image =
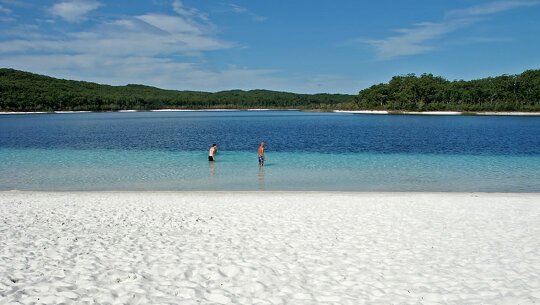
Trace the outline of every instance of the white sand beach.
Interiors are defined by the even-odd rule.
[[[225,109],[218,108],[214,109],[160,109],[150,110],[148,111],[155,112],[194,112],[213,111],[227,112],[232,111],[241,111],[238,109]]]
[[[339,113],[343,113],[360,114],[388,114],[391,112],[384,110],[334,110],[332,112]]]
[[[36,192],[0,192],[0,304],[540,304],[540,194],[432,193],[379,193],[195,192],[146,193],[128,192],[72,192],[58,193]]]
[[[451,115],[473,115],[496,116],[540,116],[540,112],[513,112],[509,111],[503,112],[472,112],[450,111],[398,111],[376,110],[335,110],[331,112],[340,113],[363,114],[390,114],[397,115],[395,114],[409,115],[442,115],[446,116]]]

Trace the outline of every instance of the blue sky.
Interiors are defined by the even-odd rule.
[[[207,0],[115,0],[72,0],[40,1],[0,0],[0,67],[8,67],[63,78],[118,85],[133,83],[150,85],[168,89],[214,91],[234,89],[265,89],[303,93],[327,92],[356,94],[359,90],[388,80],[395,75],[410,73],[431,73],[450,79],[473,79],[504,74],[514,74],[540,67],[540,0],[473,1],[469,0],[443,1],[389,1],[249,0]]]

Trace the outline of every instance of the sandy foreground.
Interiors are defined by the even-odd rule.
[[[540,194],[430,193],[187,192],[183,193],[92,192],[84,193],[0,192],[0,304],[490,304],[540,304]]]

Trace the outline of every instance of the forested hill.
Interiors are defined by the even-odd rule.
[[[540,70],[529,70],[517,75],[504,75],[500,76],[468,81],[459,80],[455,81],[449,81],[441,77],[425,74],[418,76],[411,74],[393,77],[388,83],[375,85],[363,90],[355,97],[353,108],[362,109],[407,110],[419,111],[442,110],[467,111],[540,111]]]
[[[289,108],[330,110],[334,109],[357,110],[433,111],[442,110],[465,111],[540,111],[540,70],[529,70],[517,75],[505,75],[469,81],[460,80],[452,81],[430,74],[415,75],[411,74],[393,77],[388,83],[375,85],[361,91],[357,96],[340,94],[298,94],[265,90],[235,90],[212,93],[204,92],[167,90],[141,85],[114,86],[85,82],[59,79],[11,69],[0,69],[0,111],[27,111],[80,110],[105,111],[129,109],[142,110],[169,108],[199,109],[204,108],[276,108]]]
[[[199,109],[204,108],[277,108],[326,109],[344,108],[343,104],[351,104],[354,95],[332,94],[298,94],[265,90],[253,90],[249,91],[235,90],[212,93],[204,92],[167,90],[141,85],[114,86],[85,82],[59,79],[11,69],[0,69],[0,111],[38,111],[71,110],[78,111],[85,110],[98,111],[125,110],[129,109],[142,110],[169,108]]]

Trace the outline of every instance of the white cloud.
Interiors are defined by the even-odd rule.
[[[212,70],[193,62],[177,62],[167,59],[144,56],[112,57],[105,57],[94,54],[71,55],[57,54],[58,55],[6,56],[0,58],[0,66],[9,67],[45,74],[62,78],[79,79],[113,85],[124,85],[130,83],[144,84],[161,88],[183,90],[215,91],[233,89],[244,89],[259,88],[266,84],[265,88],[280,81],[272,75],[277,71],[261,69],[249,69],[234,67],[230,67],[220,70]]]
[[[18,25],[10,29],[0,30],[0,66],[7,67],[63,78],[88,81],[116,85],[124,85],[130,83],[144,84],[168,89],[214,91],[234,89],[264,89],[310,93],[334,91],[338,88],[343,92],[357,92],[357,86],[349,78],[336,76],[297,75],[293,76],[273,69],[240,67],[221,61],[217,63],[208,60],[206,56],[207,52],[241,47],[235,42],[220,39],[216,28],[206,14],[198,10],[182,6],[180,1],[175,1],[169,13],[147,13],[134,16],[125,16],[114,18],[98,18],[83,31],[71,30],[69,26],[62,27],[62,32],[51,32],[47,24]],[[2,36],[4,31],[10,34]]]
[[[513,40],[513,39],[509,37],[472,37],[468,39],[468,40],[475,43],[483,43],[506,42],[506,43],[514,41]]]
[[[99,54],[103,56],[147,56],[151,57],[186,56],[201,56],[202,52],[236,47],[235,43],[221,40],[215,37],[213,26],[209,21],[197,22],[193,18],[204,15],[195,9],[182,8],[185,12],[181,15],[172,15],[149,13],[137,16],[114,19],[102,22],[93,27],[81,32],[70,32],[66,29],[61,35],[38,35],[39,29],[27,29],[19,34],[19,39],[14,39],[10,41],[0,41],[0,53],[26,53],[30,52],[78,54]],[[172,8],[179,12],[180,1],[175,1]],[[64,6],[64,12],[69,12],[68,6]],[[99,6],[98,2],[93,2],[93,7]],[[85,1],[86,5],[92,2]],[[59,4],[67,4],[68,2],[63,2]],[[86,9],[77,12],[87,11]],[[82,15],[78,15],[79,20]]]
[[[539,1],[497,1],[481,5],[475,6],[463,9],[453,10],[448,13],[446,17],[458,17],[456,18],[471,17],[484,16],[493,14],[513,9],[515,8],[528,7],[539,5],[540,3]]]
[[[16,19],[15,18],[0,16],[0,22],[8,23],[12,23],[16,21]]]
[[[78,22],[86,20],[86,15],[100,7],[102,4],[94,0],[73,0],[69,1],[65,1],[54,4],[50,9],[50,12],[54,15],[60,17],[69,22]]]
[[[267,18],[263,16],[258,15],[252,12],[246,8],[235,4],[228,4],[229,10],[236,14],[244,14],[249,16],[254,20],[260,22],[267,20]]]
[[[27,28],[16,33],[16,39],[0,40],[0,66],[15,68],[58,77],[91,81],[110,84],[123,85],[129,83],[137,83],[172,89],[201,90],[215,91],[236,88],[246,89],[279,82],[272,76],[276,71],[271,70],[230,67],[226,68],[208,67],[204,56],[205,52],[236,47],[236,43],[217,38],[214,27],[205,14],[197,10],[183,7],[180,1],[175,1],[172,7],[173,15],[150,13],[107,20],[83,31],[71,31],[64,27],[64,33],[56,35],[44,32],[38,27]],[[69,6],[55,6],[56,14],[72,21],[81,20],[90,8],[75,11]]]
[[[0,13],[5,14],[11,14],[12,12],[12,10],[5,7],[1,5],[0,6]]]
[[[319,93],[324,92],[357,94],[358,86],[365,83],[358,82],[348,77],[336,75],[296,75],[280,76],[280,71],[269,69],[252,69],[231,65],[222,69],[211,69],[195,62],[176,62],[169,59],[144,56],[112,57],[104,57],[97,54],[85,54],[77,55],[56,54],[52,55],[28,55],[4,56],[0,57],[0,66],[7,67],[44,74],[59,78],[81,80],[113,85],[142,84],[166,89],[208,91],[212,92],[225,90],[238,89],[246,90],[255,89],[262,89],[306,93]]]
[[[391,58],[401,56],[421,54],[431,51],[437,48],[432,42],[443,37],[447,34],[472,25],[480,21],[482,17],[487,17],[494,14],[518,8],[540,5],[540,1],[499,1],[458,10],[453,10],[447,13],[442,21],[436,22],[425,22],[419,23],[409,28],[395,30],[399,34],[380,39],[356,40],[368,44],[374,47],[377,53],[380,58]]]
[[[192,19],[199,19],[204,21],[208,21],[208,17],[207,14],[205,14],[194,8],[185,8],[180,0],[175,0],[173,3],[173,10],[179,15],[185,18]]]
[[[12,0],[0,0],[0,2],[6,5],[11,6],[22,7],[27,8],[32,6],[33,4],[26,1]]]
[[[148,14],[140,16],[135,17],[159,29],[171,34],[176,33],[188,33],[198,35],[202,34],[203,29],[195,24],[190,23],[188,20],[175,16],[171,16],[158,14]]]
[[[373,46],[377,49],[378,55],[383,58],[389,58],[397,56],[412,55],[423,53],[433,50],[434,47],[424,44],[425,42],[443,35],[454,30],[457,27],[442,23],[423,23],[421,24],[417,24],[415,28],[397,30],[401,35],[392,36],[381,40],[367,40],[366,42]]]
[[[22,38],[10,41],[0,42],[0,53],[35,52],[81,54],[99,54],[103,56],[130,56],[134,55],[147,56],[200,56],[201,52],[230,48],[236,45],[231,42],[223,41],[213,37],[201,28],[194,27],[185,22],[179,17],[150,14],[127,19],[120,19],[101,25],[97,28],[83,32],[76,32],[68,34],[64,37],[50,37]]]
[[[241,14],[243,13],[247,13],[248,12],[247,8],[239,6],[240,5],[230,4],[229,5],[231,8],[233,12]]]

